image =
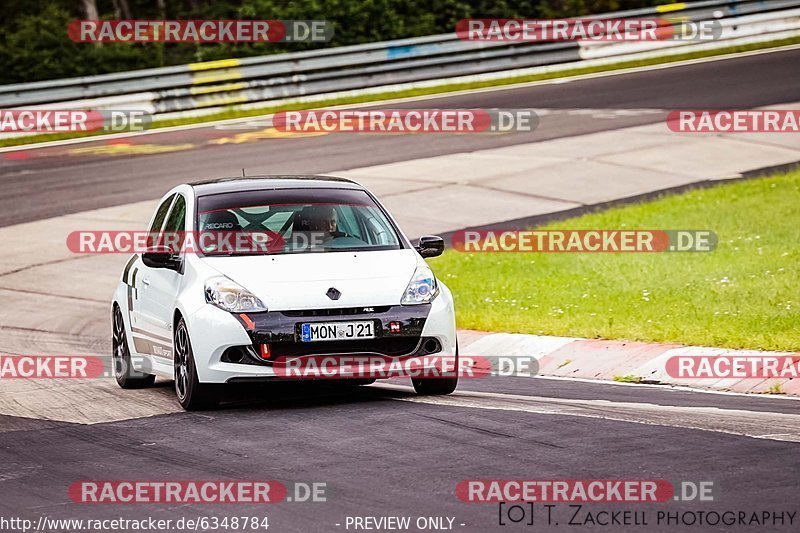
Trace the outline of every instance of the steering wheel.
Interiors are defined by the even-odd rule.
[[[239,241],[237,236],[237,242],[241,242],[246,246],[253,246],[251,251],[266,252],[273,252],[282,250],[285,244],[285,240],[281,234],[267,228],[255,230],[247,230],[243,232],[245,236],[243,241]]]

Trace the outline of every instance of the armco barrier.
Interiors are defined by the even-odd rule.
[[[400,84],[576,62],[586,59],[619,56],[667,47],[684,47],[688,50],[697,44],[681,41],[594,43],[572,42],[542,43],[470,41],[461,40],[453,33],[424,37],[275,55],[216,61],[87,77],[0,86],[0,108],[41,107],[67,109],[141,109],[155,115],[206,114],[234,105],[267,105],[272,101]],[[603,18],[658,17],[693,21],[718,19],[723,27],[722,41],[751,35],[800,30],[800,0],[755,1],[751,0],[708,0],[603,14]]]

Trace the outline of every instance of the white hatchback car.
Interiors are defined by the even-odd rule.
[[[347,179],[322,176],[269,176],[226,179],[179,185],[163,196],[149,224],[150,233],[193,235],[205,231],[266,235],[271,239],[268,251],[204,244],[193,250],[164,241],[128,261],[112,302],[114,368],[117,381],[123,389],[152,385],[156,375],[174,379],[178,400],[185,409],[213,408],[218,402],[220,384],[280,378],[274,361],[323,355],[369,354],[398,360],[428,354],[457,357],[456,328],[452,296],[446,285],[437,280],[423,258],[441,255],[445,245],[440,237],[426,236],[414,247],[377,199],[361,185]],[[457,388],[457,374],[443,377],[411,379],[417,393],[448,394]]]

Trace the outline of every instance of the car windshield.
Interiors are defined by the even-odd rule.
[[[198,233],[199,252],[206,255],[241,255],[388,250],[402,248],[399,235],[382,210],[365,191],[345,189],[317,189],[285,190],[246,191],[204,195],[198,197],[196,229]]]

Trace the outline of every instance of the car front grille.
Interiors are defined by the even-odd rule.
[[[387,312],[392,306],[381,306],[379,307],[356,307],[344,308],[322,309],[291,311],[286,311],[280,312],[287,317],[313,317],[336,316],[347,316],[369,314],[378,314]]]
[[[420,356],[441,352],[442,346],[438,339],[431,337],[396,337],[398,338],[368,339],[357,341],[328,342],[322,343],[271,343],[271,360],[266,361],[258,355],[259,349],[258,345],[230,347],[224,352],[222,358],[222,362],[256,365],[271,365],[275,359],[299,357],[310,355],[341,355],[345,356],[356,354],[380,355],[396,357],[411,355]]]
[[[288,356],[299,356],[315,354],[323,355],[364,353],[396,356],[410,354],[417,348],[420,338],[416,336],[403,337],[388,337],[372,339],[302,343],[286,342],[273,343],[270,348],[273,358]]]

